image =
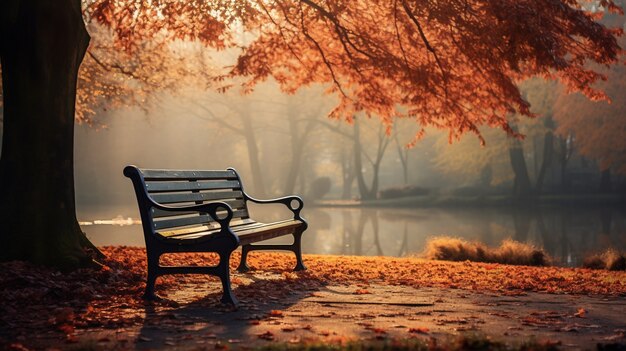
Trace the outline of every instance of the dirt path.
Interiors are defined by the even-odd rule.
[[[378,285],[358,286],[330,286],[314,291],[294,291],[283,301],[259,296],[257,301],[243,301],[239,309],[234,311],[215,304],[215,294],[206,299],[207,292],[216,291],[216,283],[201,287],[195,284],[169,294],[171,306],[149,306],[137,316],[144,319],[143,326],[120,329],[77,330],[76,335],[80,345],[106,349],[213,349],[225,346],[232,349],[266,345],[272,342],[296,343],[310,341],[333,342],[356,339],[415,338],[434,338],[441,340],[464,333],[480,333],[494,339],[514,343],[526,340],[552,341],[567,349],[595,349],[598,344],[616,344],[626,347],[626,298],[618,297],[603,298],[597,297],[532,293],[521,296],[504,296],[453,289],[426,288],[418,289],[407,287]],[[262,279],[270,278],[265,273]]]

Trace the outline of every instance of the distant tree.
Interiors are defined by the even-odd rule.
[[[370,145],[375,145],[374,155],[369,155],[362,141],[362,122],[360,117],[354,119],[354,127],[352,139],[356,179],[361,199],[366,200],[376,199],[378,195],[380,167],[387,148],[391,140],[384,132],[383,128],[379,128],[377,132],[370,131],[370,137],[366,140],[376,140],[376,143],[366,143]],[[365,179],[365,174],[366,170],[363,164],[363,157],[371,165],[371,179],[369,187]]]
[[[600,170],[604,172],[604,177],[610,177],[610,169],[621,174],[626,174],[626,96],[626,66],[616,66],[607,71],[608,78],[606,82],[598,83],[598,87],[604,90],[611,99],[611,103],[603,102],[593,102],[589,101],[579,94],[568,94],[564,91],[557,97],[555,105],[555,118],[558,123],[557,132],[565,138],[571,134],[578,153],[589,158],[599,160]]]
[[[347,154],[342,153],[340,157],[340,161],[342,165],[342,175],[344,183],[342,198],[347,198],[353,181],[356,180],[360,198],[364,200],[371,200],[377,198],[380,176],[379,178],[380,170],[384,155],[391,140],[388,136],[383,125],[378,123],[373,129],[371,123],[364,125],[363,117],[352,117],[352,131],[347,131],[334,124],[322,121],[317,122],[321,124],[337,135],[342,137],[349,141],[351,145],[351,153]],[[371,177],[368,184],[364,173],[368,173],[368,168],[364,166],[364,161],[371,166]],[[369,127],[363,131],[363,126]],[[362,139],[366,140],[364,143]]]
[[[552,108],[556,89],[556,85],[541,79],[531,79],[520,85],[525,99],[532,105],[532,111],[536,118],[532,119],[523,119],[519,116],[510,116],[511,124],[517,131],[526,137],[522,140],[509,136],[492,129],[483,132],[486,142],[486,146],[481,146],[474,138],[465,137],[451,145],[446,135],[441,135],[437,143],[437,155],[435,159],[435,164],[438,169],[447,173],[459,175],[467,181],[474,181],[489,169],[491,183],[496,184],[513,179],[513,192],[515,196],[526,197],[541,194],[546,176],[554,159],[554,146]],[[528,160],[533,161],[530,168]]]
[[[110,27],[114,34],[116,49],[130,53],[139,50],[147,40],[195,40],[214,48],[241,47],[239,59],[231,74],[251,77],[248,87],[271,76],[288,92],[315,82],[334,84],[329,92],[339,96],[340,102],[331,116],[350,120],[359,111],[377,115],[390,128],[394,117],[404,116],[413,118],[423,127],[434,126],[448,130],[453,138],[468,132],[479,133],[478,126],[485,125],[501,128],[511,134],[515,134],[504,117],[510,113],[531,114],[514,81],[536,75],[560,79],[569,87],[599,99],[603,95],[589,86],[603,76],[582,65],[586,60],[608,65],[617,61],[619,49],[613,31],[599,24],[573,0],[470,0],[418,3],[407,0],[319,1],[308,0],[240,1],[103,0],[87,4],[86,18]],[[79,0],[5,0],[0,5],[0,50],[4,95],[4,131],[2,155],[0,162],[0,220],[3,226],[3,249],[0,254],[2,260],[20,259],[75,268],[91,261],[84,248],[89,244],[76,221],[73,182],[73,133],[78,72],[89,43]],[[253,33],[249,42],[236,42],[233,34],[242,31]],[[602,0],[603,5],[617,12],[612,0]]]
[[[626,171],[626,141],[623,134],[626,129],[626,98],[623,93],[626,89],[626,67],[622,65],[607,67],[600,67],[596,64],[591,64],[609,79],[597,83],[595,87],[605,91],[611,102],[602,101],[598,102],[589,101],[578,93],[572,93],[570,89],[562,89],[557,96],[555,104],[555,118],[558,123],[557,133],[561,140],[562,156],[566,162],[572,154],[575,147],[577,153],[592,159],[598,160],[601,172],[600,191],[611,191],[611,171],[624,175]],[[624,28],[626,21],[623,15],[610,14],[601,18],[604,25]],[[626,39],[622,36],[618,42],[623,47],[626,43]],[[624,0],[617,1],[620,6],[624,6]],[[562,169],[562,178],[565,178],[565,169]]]

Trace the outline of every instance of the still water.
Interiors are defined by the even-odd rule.
[[[496,246],[506,239],[512,239],[542,247],[561,265],[578,266],[586,254],[598,252],[611,248],[626,250],[626,208],[607,208],[547,207],[535,210],[510,208],[343,208],[305,208],[303,215],[309,223],[309,228],[303,237],[303,249],[305,253],[341,255],[376,255],[393,256],[420,255],[429,237],[445,235],[481,242],[491,246]],[[79,218],[88,237],[98,246],[109,245],[145,246],[137,208],[79,208]],[[253,218],[263,221],[270,221],[288,217],[291,213],[280,207],[250,207]],[[277,243],[288,243],[290,239],[286,237],[272,240]]]

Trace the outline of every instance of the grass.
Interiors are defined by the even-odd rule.
[[[583,267],[593,269],[602,269],[614,271],[619,271],[626,270],[626,253],[622,252],[613,249],[609,249],[604,252],[599,254],[595,254],[587,257],[583,260]]]
[[[499,247],[495,248],[489,247],[482,243],[478,242],[469,242],[462,239],[444,236],[429,239],[426,246],[423,256],[428,259],[435,260],[458,261],[467,261],[516,265],[537,266],[547,266],[551,265],[552,260],[546,252],[531,245],[511,240],[504,240]]]

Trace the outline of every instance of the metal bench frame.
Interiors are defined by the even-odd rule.
[[[239,175],[233,167],[223,171],[162,170],[140,169],[131,165],[124,168],[124,175],[132,180],[141,217],[146,246],[147,260],[147,279],[144,298],[150,300],[159,298],[155,293],[155,283],[158,276],[169,274],[209,274],[220,278],[223,289],[222,303],[237,305],[238,302],[231,289],[229,260],[232,253],[237,247],[242,246],[241,260],[238,269],[241,273],[248,271],[247,256],[251,250],[286,250],[294,252],[296,259],[295,271],[307,269],[302,261],[301,244],[302,233],[307,229],[307,222],[300,215],[304,202],[299,196],[289,196],[268,200],[261,200],[251,197],[244,191]],[[181,181],[193,182],[201,179],[222,180],[217,178],[206,178],[213,174],[220,175],[226,173],[229,177],[222,177],[224,181],[228,178],[233,186],[219,189],[227,189],[241,195],[240,205],[243,199],[242,210],[235,213],[227,201],[194,201],[194,205],[173,206],[160,203],[154,200],[155,193],[148,188],[147,181],[159,181],[166,186],[169,180],[180,187]],[[199,217],[191,217],[196,221],[204,221],[194,225],[213,225],[217,222],[219,226],[204,235],[200,234],[192,239],[166,237],[160,234],[154,220],[156,211],[164,215],[188,214],[196,211]],[[283,204],[293,212],[293,219],[281,227],[281,222],[262,224],[249,219],[247,208],[248,201],[260,204]],[[160,256],[166,253],[181,253],[183,252],[212,252],[219,255],[219,263],[215,266],[163,266],[159,264]],[[294,236],[294,242],[289,245],[272,244],[254,245],[252,243],[290,234]],[[244,224],[237,227],[231,227],[231,221],[236,213],[242,221],[247,220],[252,223],[265,225],[265,229],[247,228]],[[198,194],[198,191],[189,190],[189,194]],[[237,231],[246,234],[240,236]],[[202,218],[208,214],[206,221]]]

